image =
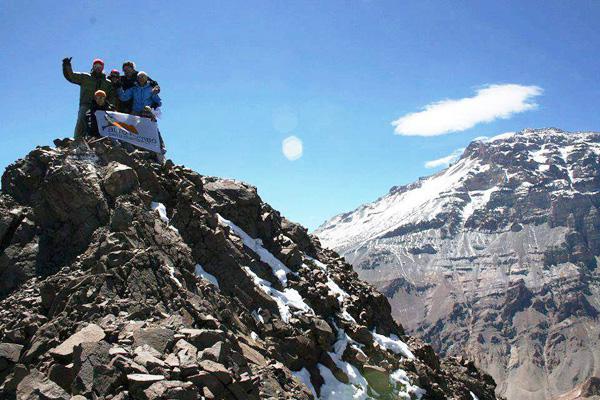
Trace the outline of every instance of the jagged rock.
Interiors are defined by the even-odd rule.
[[[58,346],[50,350],[50,354],[56,359],[61,362],[66,363],[70,362],[72,359],[74,348],[81,343],[89,343],[98,342],[105,338],[105,331],[96,324],[90,324],[72,335]]]
[[[156,367],[165,367],[166,363],[158,358],[154,356],[148,351],[141,350],[136,352],[136,356],[133,361],[143,366],[150,370]]]
[[[98,389],[100,396],[105,394],[97,388],[98,384],[97,376],[111,360],[109,355],[110,345],[103,341],[98,342],[83,342],[76,346],[73,355],[73,373],[75,377],[72,386],[72,392],[75,394],[90,395],[94,389]]]
[[[365,378],[377,393],[382,394],[387,393],[391,391],[390,378],[389,374],[386,369],[381,367],[367,364],[363,366],[363,373]]]
[[[240,342],[239,345],[242,351],[242,354],[244,357],[249,362],[261,367],[267,365],[267,360],[262,354],[243,342]]]
[[[160,353],[164,353],[167,348],[174,342],[174,331],[167,328],[144,328],[137,330],[133,333],[134,345],[137,346],[141,346],[146,344],[154,348]]]
[[[232,382],[231,373],[221,364],[213,361],[207,360],[203,360],[198,364],[202,370],[207,372],[216,377],[219,381],[225,385],[227,385]]]
[[[140,393],[151,386],[153,384],[165,380],[165,378],[163,375],[143,374],[128,374],[127,376],[128,386],[129,390],[140,397]]]
[[[187,379],[192,382],[198,387],[203,388],[204,392],[204,396],[207,398],[218,398],[226,391],[225,387],[221,381],[214,375],[206,371],[200,371],[199,373],[188,377]],[[204,391],[208,389],[208,393]]]
[[[130,193],[139,187],[139,182],[135,170],[125,165],[116,162],[112,162],[108,165],[105,177],[103,181],[103,185],[106,192],[114,198],[115,198],[123,194]]]
[[[144,390],[144,394],[148,400],[194,400],[198,399],[198,393],[193,384],[189,382],[173,381],[161,381],[152,384],[148,389]]]
[[[199,349],[202,349],[213,346],[217,342],[226,340],[226,336],[224,332],[220,330],[202,329],[197,330],[184,330],[183,333],[189,334],[188,341]]]
[[[20,356],[23,346],[13,343],[0,343],[0,358],[8,361],[12,363],[18,363]]]
[[[50,367],[48,373],[48,378],[66,391],[70,391],[73,380],[74,379],[73,364],[64,365],[60,364],[55,364]]]
[[[28,375],[24,377],[18,385],[16,391],[16,397],[20,400],[35,400],[39,399],[56,400],[68,400],[72,397],[64,390],[62,388],[46,378],[44,374],[36,370],[32,370]]]

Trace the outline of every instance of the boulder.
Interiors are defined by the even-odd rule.
[[[91,394],[92,390],[97,387],[99,382],[97,379],[99,373],[110,361],[109,351],[111,347],[108,343],[101,341],[96,343],[85,342],[78,345],[73,352],[73,367],[75,377],[73,381],[72,388],[73,394],[78,394],[87,395]]]
[[[207,360],[202,360],[199,364],[200,368],[205,371],[209,373],[218,379],[222,384],[227,385],[232,382],[232,378],[231,374],[224,365],[213,361]]]
[[[55,383],[51,381],[42,373],[34,369],[18,384],[16,392],[16,398],[20,400],[36,400],[40,399],[51,400],[68,400],[72,397],[67,392]]]
[[[192,382],[172,381],[168,381],[164,380],[152,384],[148,389],[144,390],[145,397],[149,400],[197,400],[199,396],[198,391]]]
[[[133,332],[134,346],[141,346],[147,344],[156,350],[160,353],[164,353],[167,349],[174,341],[175,332],[173,330],[166,328],[143,328]]]
[[[367,364],[363,366],[363,375],[369,384],[377,393],[381,394],[385,394],[391,390],[389,373],[384,368],[377,366]]]
[[[215,329],[190,329],[188,330],[183,330],[182,333],[189,334],[188,341],[199,349],[204,349],[212,346],[217,342],[226,340],[226,335],[223,331]]]
[[[163,375],[143,374],[135,373],[137,374],[128,374],[127,378],[129,390],[134,393],[138,393],[143,391],[149,387],[153,384],[161,381],[166,379]]]
[[[0,343],[0,359],[4,359],[12,363],[18,363],[19,359],[23,346],[18,344],[12,343]]]
[[[64,365],[60,364],[55,364],[50,367],[48,374],[49,379],[58,385],[62,388],[67,391],[71,391],[71,385],[74,378],[73,368],[73,364]]]
[[[125,165],[116,162],[112,162],[108,165],[103,182],[104,189],[111,197],[115,198],[120,195],[130,193],[139,187],[139,181],[135,170]]]
[[[64,363],[69,363],[72,359],[74,348],[78,345],[84,343],[89,343],[98,342],[105,338],[105,333],[102,328],[95,324],[90,324],[72,335],[58,346],[50,350],[50,354],[58,361]]]

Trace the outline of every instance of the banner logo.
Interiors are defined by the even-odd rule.
[[[102,127],[102,129],[104,129],[110,126],[115,126],[134,134],[138,134],[138,132],[135,126],[127,124],[128,123],[123,122],[119,122],[106,113],[105,113],[104,117],[108,125]]]

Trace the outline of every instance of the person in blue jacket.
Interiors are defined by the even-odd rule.
[[[160,89],[156,86],[152,87],[149,81],[148,76],[144,71],[140,71],[137,76],[137,81],[135,85],[125,90],[119,88],[117,92],[120,100],[125,102],[133,99],[132,110],[132,114],[148,117],[147,107],[153,107],[155,108],[161,106],[162,102],[158,94]]]
[[[159,107],[163,104],[158,94],[161,89],[157,86],[151,86],[148,76],[144,71],[140,71],[137,76],[137,81],[135,85],[124,91],[120,86],[117,91],[120,100],[125,102],[126,101],[133,100],[132,107],[132,114],[152,119],[153,121],[157,121],[151,107]],[[159,136],[161,151],[163,153],[158,155],[158,159],[161,163],[164,162],[164,155],[166,151],[161,133],[159,132]]]

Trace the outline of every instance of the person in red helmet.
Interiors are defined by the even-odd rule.
[[[77,72],[73,72],[71,63],[72,57],[63,59],[63,74],[66,80],[72,83],[80,86],[80,90],[79,109],[74,134],[75,139],[82,138],[85,133],[85,117],[86,113],[92,106],[94,99],[94,94],[97,90],[101,90],[105,92],[109,99],[114,97],[116,92],[111,82],[106,77],[103,71],[104,67],[104,62],[100,59],[94,59],[92,65],[92,69],[89,73]]]

